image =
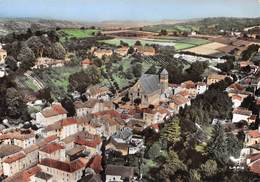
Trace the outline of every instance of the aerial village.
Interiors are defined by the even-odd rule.
[[[93,182],[104,181],[122,181],[137,182],[147,178],[147,166],[152,167],[151,161],[156,160],[153,156],[165,155],[163,149],[156,149],[153,140],[157,137],[161,138],[161,132],[178,136],[172,141],[181,141],[177,129],[183,131],[182,119],[179,124],[175,117],[183,118],[188,116],[187,112],[192,113],[192,107],[202,108],[202,110],[194,111],[198,116],[203,111],[210,110],[214,112],[215,106],[224,99],[231,101],[231,112],[224,117],[221,113],[208,116],[210,122],[204,126],[194,117],[190,116],[188,125],[185,131],[189,131],[189,126],[204,136],[192,135],[194,139],[198,139],[195,149],[203,156],[205,151],[205,144],[208,140],[206,128],[212,128],[209,132],[212,136],[213,128],[222,127],[225,133],[240,137],[242,141],[241,150],[236,151],[239,156],[228,156],[228,170],[241,172],[246,171],[256,176],[260,176],[260,127],[259,123],[260,101],[260,66],[252,59],[260,56],[259,40],[252,38],[245,40],[237,38],[243,33],[231,32],[224,36],[210,36],[202,35],[196,32],[191,32],[187,37],[194,38],[206,39],[212,42],[200,46],[174,52],[172,59],[191,65],[207,62],[206,69],[197,82],[191,78],[177,83],[171,80],[177,79],[175,72],[171,73],[171,69],[167,62],[161,61],[160,52],[164,48],[141,44],[137,41],[133,47],[121,41],[121,46],[115,47],[107,45],[91,46],[86,56],[78,64],[80,70],[90,72],[97,60],[107,61],[115,55],[120,60],[134,56],[144,63],[156,65],[154,71],[148,70],[139,74],[128,86],[119,86],[108,81],[104,83],[90,84],[81,92],[73,90],[69,92],[72,98],[70,103],[65,103],[58,99],[49,101],[45,98],[40,99],[31,94],[22,95],[27,105],[22,107],[34,108],[34,112],[30,113],[30,119],[23,123],[13,124],[8,119],[4,119],[1,124],[0,139],[0,170],[1,180],[6,182],[19,181],[47,182],[62,181],[89,181]],[[38,71],[68,67],[72,59],[66,56],[62,59],[50,58],[39,53],[33,65],[24,74],[26,78],[32,80],[37,87],[42,88],[46,86],[33,73]],[[138,31],[113,30],[101,32],[104,36],[129,37],[141,33],[140,38],[154,36],[149,33]],[[4,78],[12,74],[6,62],[7,53],[4,43],[0,51],[0,77]],[[227,66],[229,62],[227,55],[232,54],[238,57],[253,46],[258,48],[244,60],[232,62],[233,67],[227,71],[219,65]],[[207,105],[198,105],[200,101],[208,97],[212,92],[217,92]],[[175,122],[181,127],[172,128],[168,126]],[[24,63],[17,62],[18,69]],[[228,109],[229,101],[223,101]],[[201,168],[201,175],[207,170]],[[125,82],[131,80],[130,76]],[[130,70],[122,70],[126,73]],[[223,94],[227,95],[226,99]]]

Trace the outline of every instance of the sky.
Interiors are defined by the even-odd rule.
[[[9,18],[33,18],[54,19],[67,20],[90,21],[126,20],[141,21],[145,20],[150,21],[167,20],[172,19],[179,20],[195,18],[212,17],[224,16],[229,17],[260,17],[260,0],[0,0],[0,17]]]

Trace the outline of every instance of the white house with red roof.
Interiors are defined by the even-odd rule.
[[[251,146],[257,144],[259,144],[260,142],[260,125],[258,129],[259,130],[250,130],[246,132],[245,138],[245,142],[246,146]]]
[[[46,145],[41,148],[40,147],[39,154],[39,160],[41,161],[43,159],[48,158],[56,160],[64,161],[66,159],[65,154],[65,150],[64,146],[61,145],[61,144],[53,142],[54,143],[50,143]]]
[[[87,58],[81,61],[81,65],[83,69],[87,69],[90,65],[93,65],[93,61],[91,61],[91,60]]]
[[[36,113],[36,122],[44,126],[47,126],[56,122],[63,119],[67,118],[67,114],[68,112],[64,109],[60,103],[53,103],[51,106],[44,109],[40,112]]]
[[[67,118],[56,122],[53,124],[46,126],[44,130],[43,131],[43,135],[46,137],[54,135],[56,135],[61,139],[63,139],[78,132],[78,123],[76,119],[74,118]]]
[[[83,174],[83,172],[86,166],[87,165],[86,160],[80,158],[71,162],[65,162],[52,159],[42,159],[38,165],[41,169],[44,172],[53,176],[52,179],[56,181],[63,181],[76,182],[80,180]]]
[[[237,123],[243,121],[249,122],[248,121],[248,120],[252,115],[252,111],[249,110],[245,108],[240,107],[235,109],[234,108],[233,114],[232,123]]]

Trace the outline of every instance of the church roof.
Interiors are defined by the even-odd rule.
[[[147,94],[151,93],[160,89],[160,83],[158,75],[147,74],[143,74],[139,80],[139,82],[141,86],[144,90],[145,93]]]

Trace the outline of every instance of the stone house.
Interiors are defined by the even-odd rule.
[[[106,176],[106,182],[115,182],[113,181],[120,182],[129,182],[134,181],[135,176],[134,175],[134,169],[135,168],[131,167],[116,165],[107,165],[105,172]]]
[[[225,75],[216,74],[212,74],[208,76],[207,79],[207,85],[209,85],[214,84],[223,80],[226,80],[224,79],[228,77]]]
[[[45,158],[47,158],[57,160],[64,161],[65,159],[65,148],[60,144],[53,142],[54,143],[50,143],[42,147],[39,151],[39,159],[40,161]]]
[[[252,111],[249,110],[244,108],[239,107],[233,110],[233,114],[232,123],[237,123],[243,121],[249,122],[248,121],[248,120],[252,115]]]
[[[63,181],[76,182],[81,179],[82,175],[83,175],[83,171],[86,165],[81,159],[75,160],[71,162],[64,162],[52,159],[42,159],[38,165],[41,169],[43,173],[44,172],[53,176],[53,180],[58,181]]]
[[[36,113],[36,122],[42,125],[43,126],[47,126],[56,122],[63,119],[67,118],[67,114],[68,112],[64,109],[60,103],[53,103],[51,106],[44,109],[41,111],[42,112]]]

